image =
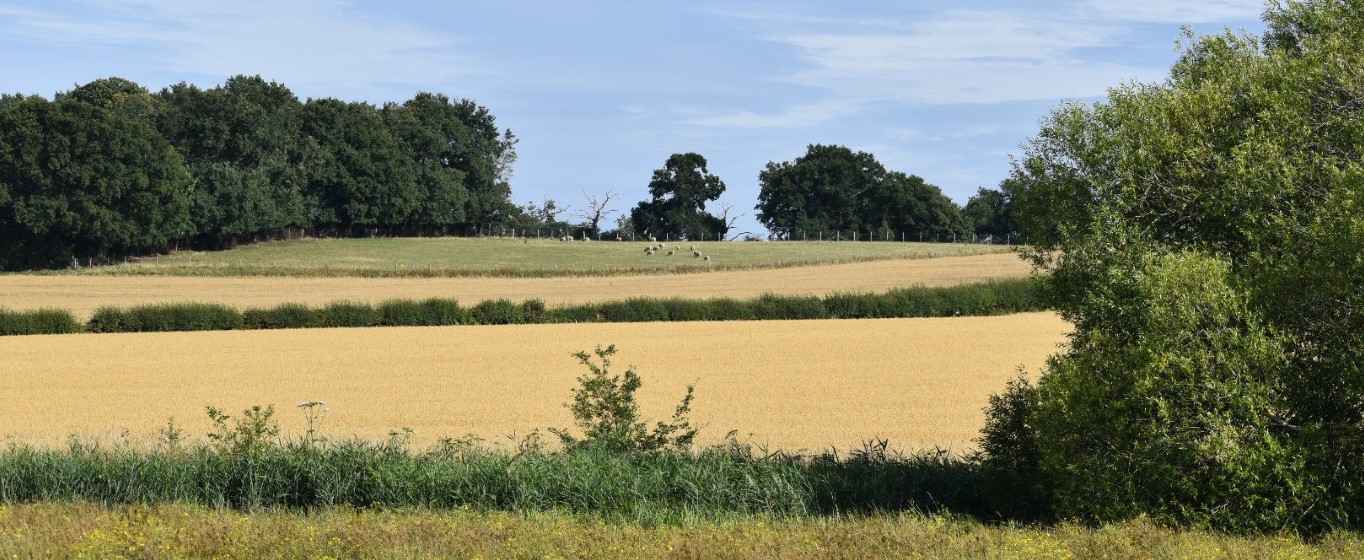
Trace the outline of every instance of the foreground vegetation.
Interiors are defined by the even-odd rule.
[[[360,303],[338,302],[317,309],[289,303],[268,309],[237,310],[220,304],[153,304],[128,308],[102,307],[82,326],[69,311],[49,309],[16,312],[0,308],[0,335],[62,334],[80,332],[109,333],[301,328],[478,325],[687,321],[784,320],[985,316],[1045,310],[1029,279],[1022,279],[940,288],[904,288],[880,294],[833,294],[823,297],[784,296],[769,294],[750,300],[723,298],[705,300],[636,298],[621,301],[547,308],[539,299],[516,303],[506,299],[485,301],[471,307],[463,307],[456,300],[434,298],[421,301],[393,300],[374,306]]]
[[[1310,543],[1295,537],[1238,538],[1208,532],[1162,528],[1139,520],[1096,529],[1068,524],[1046,527],[985,525],[958,517],[910,513],[826,518],[779,518],[757,515],[659,525],[620,524],[560,511],[527,514],[466,509],[434,510],[415,508],[325,508],[306,512],[278,509],[250,513],[185,504],[111,506],[85,502],[44,502],[0,506],[0,554],[10,558],[71,557],[382,558],[685,558],[750,559],[779,557],[792,559],[867,558],[992,558],[1008,560],[1104,558],[1115,560],[1159,558],[1271,560],[1348,558],[1364,556],[1364,540],[1350,534],[1334,534]]]
[[[1187,39],[1179,60],[1160,85],[1129,84],[1110,90],[1107,100],[1090,106],[1070,104],[1053,111],[1014,168],[1015,217],[1028,228],[1034,263],[1050,275],[1049,290],[1059,312],[1076,326],[1068,350],[1052,359],[1035,385],[1017,384],[993,412],[991,456],[1032,484],[1035,501],[1049,503],[1058,515],[1102,522],[1145,516],[1169,524],[1217,527],[1226,531],[1323,531],[1364,527],[1364,324],[1364,72],[1364,3],[1329,0],[1266,3],[1264,40],[1230,33]]]
[[[404,277],[459,277],[463,276],[542,277],[699,272],[870,261],[874,260],[976,255],[1009,251],[1004,246],[959,243],[839,242],[774,243],[662,242],[667,246],[650,257],[642,249],[659,243],[639,242],[562,242],[552,239],[435,237],[431,238],[313,238],[255,244],[224,251],[179,253],[145,258],[122,264],[71,269],[59,273],[114,275],[203,276]],[[706,260],[692,256],[692,246],[712,259]]]

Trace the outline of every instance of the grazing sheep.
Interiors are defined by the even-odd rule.
[[[691,245],[689,250],[690,250],[694,252],[696,251],[696,249],[694,245]]]
[[[650,250],[646,250],[646,256],[651,256],[655,253],[653,249],[648,249]]]
[[[669,250],[667,254],[669,256],[674,256],[675,252],[674,250]]]
[[[702,254],[698,251],[694,249],[692,250],[693,256],[694,258],[698,258],[702,256]]]
[[[707,255],[703,257],[704,262],[705,261],[709,261],[710,259],[710,257],[711,256]]]

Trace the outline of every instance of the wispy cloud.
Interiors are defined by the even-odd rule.
[[[852,101],[836,99],[813,103],[793,105],[773,113],[761,113],[745,110],[731,110],[684,120],[684,124],[728,128],[771,128],[794,127],[814,125],[854,113],[858,111],[858,104]]]
[[[1174,24],[1178,25],[1208,23],[1224,24],[1229,21],[1255,19],[1262,13],[1265,3],[1261,0],[1203,0],[1196,2],[1184,0],[1148,0],[1140,2],[1133,2],[1129,0],[1089,0],[1084,3],[1099,18],[1138,22]]]
[[[713,126],[782,127],[814,125],[884,103],[915,107],[955,104],[987,104],[1099,96],[1108,88],[1134,79],[1153,80],[1165,73],[1163,68],[1123,64],[1094,57],[1094,52],[1122,47],[1128,31],[1114,19],[1077,17],[1073,10],[1066,14],[1040,14],[1034,9],[958,10],[880,18],[851,18],[748,11],[716,10],[715,14],[748,22],[764,40],[789,46],[800,64],[769,76],[770,81],[804,86],[812,97],[767,110],[735,110],[692,123]]]
[[[125,46],[151,50],[148,58],[173,71],[224,77],[239,73],[260,74],[296,86],[335,84],[363,88],[366,83],[422,84],[449,77],[462,68],[468,69],[471,61],[454,53],[450,40],[410,24],[373,17],[350,3],[332,0],[247,0],[228,2],[157,0],[144,1],[118,0],[59,6],[57,2],[40,9],[0,5],[3,32],[13,38],[26,38],[43,45],[96,48]]]

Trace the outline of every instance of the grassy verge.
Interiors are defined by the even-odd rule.
[[[286,304],[267,309],[238,310],[221,304],[190,303],[154,304],[122,308],[109,306],[98,309],[82,328],[69,312],[49,310],[25,312],[0,311],[0,334],[58,334],[81,330],[100,333],[344,327],[634,322],[671,321],[842,319],[986,316],[1045,310],[1030,279],[1013,279],[947,287],[918,287],[897,289],[878,294],[854,293],[832,294],[824,297],[768,295],[746,300],[735,299],[633,298],[621,301],[547,308],[541,300],[528,300],[518,303],[504,299],[483,301],[471,307],[462,307],[456,300],[435,298],[420,301],[392,300],[376,306],[360,303],[339,302],[316,308],[295,304]]]
[[[1148,558],[1320,559],[1364,556],[1364,540],[1353,534],[1335,534],[1309,544],[1293,537],[1240,538],[1203,532],[1165,529],[1141,521],[1094,528],[1065,525],[1044,528],[984,525],[959,518],[902,514],[830,519],[792,519],[746,516],[722,521],[653,526],[611,523],[562,512],[527,514],[465,510],[327,508],[306,513],[276,510],[249,513],[184,504],[112,506],[89,503],[48,502],[0,507],[0,555],[25,558],[66,557],[407,558],[792,558],[981,558],[1018,559],[1106,558],[1116,560]]]

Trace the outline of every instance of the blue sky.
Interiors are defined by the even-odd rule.
[[[518,204],[550,197],[577,210],[585,206],[582,194],[618,193],[613,209],[624,211],[646,197],[650,175],[674,152],[696,151],[728,186],[722,201],[744,215],[738,230],[762,231],[753,216],[759,188],[757,175],[768,162],[794,160],[812,143],[837,144],[872,153],[889,169],[920,175],[963,205],[979,186],[993,187],[1008,174],[1009,162],[1049,110],[1062,101],[1099,99],[1108,88],[1128,81],[1159,82],[1176,56],[1175,43],[1184,24],[1203,35],[1229,29],[1260,33],[1261,0],[1102,0],[910,2],[901,1],[629,2],[238,0],[234,2],[185,0],[57,0],[0,2],[0,91],[48,96],[101,77],[121,76],[154,90],[183,81],[211,88],[234,74],[258,75],[288,85],[300,98],[329,97],[376,103],[405,100],[421,90],[477,100],[521,139],[512,187]]]

